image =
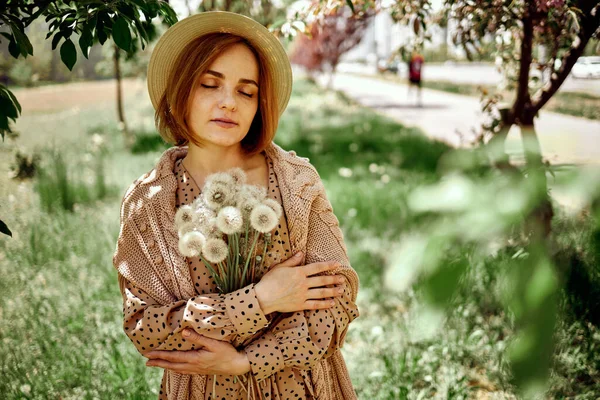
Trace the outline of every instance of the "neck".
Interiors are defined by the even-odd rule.
[[[218,172],[222,172],[237,167],[244,169],[248,169],[251,157],[244,153],[240,145],[226,148],[219,146],[212,146],[208,145],[204,147],[199,147],[192,143],[188,144],[188,152],[183,161],[186,168],[190,173],[194,173],[201,176],[206,176]]]

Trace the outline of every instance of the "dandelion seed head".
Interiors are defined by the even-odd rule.
[[[184,206],[179,207],[175,215],[175,225],[178,230],[183,224],[187,223],[192,222],[193,218],[193,209],[191,206],[187,205],[182,205]]]
[[[239,209],[240,209],[245,220],[247,220],[250,216],[252,211],[256,206],[260,204],[258,200],[252,197],[251,197],[243,199],[239,199],[237,205]]]
[[[217,225],[217,220],[216,218],[212,218],[202,227],[201,231],[206,237],[211,238],[221,238],[222,234]]]
[[[205,243],[202,249],[202,254],[206,260],[212,263],[218,263],[224,260],[227,256],[228,252],[228,248],[226,243],[222,239],[214,238],[209,238]]]
[[[200,227],[204,227],[208,224],[210,220],[216,218],[216,211],[209,209],[204,205],[199,208],[197,208],[193,215],[193,221],[196,225]]]
[[[241,211],[237,207],[227,206],[220,210],[216,219],[217,226],[220,231],[228,235],[240,232],[243,226],[243,219]]]
[[[262,202],[266,197],[267,193],[266,188],[253,185],[249,185],[245,184],[240,189],[238,194],[238,198],[242,198],[246,199],[248,198],[252,198],[260,202]]]
[[[182,238],[186,233],[194,231],[201,231],[199,230],[197,225],[193,222],[189,222],[181,225],[178,230],[178,234],[179,238]]]
[[[228,171],[228,172],[231,176],[233,179],[235,185],[242,185],[246,183],[247,179],[246,173],[240,168],[234,168]]]
[[[206,240],[205,236],[201,233],[197,231],[190,231],[183,235],[183,236],[179,241],[179,250],[181,254],[187,257],[195,257],[199,255],[205,244]]]
[[[268,199],[263,200],[262,204],[266,205],[274,211],[278,219],[281,217],[282,213],[282,208],[281,206],[276,200],[268,198]]]
[[[216,211],[220,210],[223,206],[231,205],[234,201],[234,192],[231,186],[225,185],[218,183],[212,183],[205,185],[202,195],[204,201],[208,207]]]
[[[274,211],[269,207],[263,204],[260,204],[255,207],[250,216],[250,223],[253,228],[261,233],[265,233],[269,232],[274,229],[277,224],[278,219]]]
[[[206,184],[210,185],[211,184],[223,185],[228,186],[232,186],[236,183],[232,175],[226,172],[219,172],[210,175],[206,178],[205,183]]]

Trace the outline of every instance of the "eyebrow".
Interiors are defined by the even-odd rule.
[[[259,87],[257,82],[253,80],[249,79],[242,78],[238,80],[240,81],[238,82],[249,84],[254,84],[257,88]],[[210,70],[206,71],[206,74],[210,74],[222,79],[224,79],[225,76],[223,74],[216,71]]]

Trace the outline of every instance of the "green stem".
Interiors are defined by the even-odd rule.
[[[223,289],[223,282],[222,280],[217,273],[207,261],[201,256],[200,257],[201,261],[203,262],[212,275],[215,280],[217,285],[222,289]]]
[[[246,279],[246,275],[248,268],[250,260],[253,256],[252,255],[254,251],[254,249],[258,240],[258,232],[256,232],[254,236],[254,240],[248,256],[246,260],[246,264],[242,275],[243,279],[243,283],[244,287],[247,284]]]

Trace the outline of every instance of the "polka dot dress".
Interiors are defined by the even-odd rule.
[[[230,341],[237,336],[249,339],[250,343],[245,348],[251,367],[251,373],[261,400],[313,399],[312,369],[320,360],[331,355],[340,348],[347,325],[358,316],[358,309],[353,302],[349,284],[345,288],[342,296],[336,299],[335,307],[325,310],[307,310],[291,313],[272,313],[264,316],[257,299],[253,283],[246,287],[228,294],[220,294],[210,273],[198,258],[189,258],[188,263],[197,296],[165,305],[161,305],[135,285],[120,276],[119,281],[124,302],[124,327],[126,334],[140,352],[151,350],[191,350],[196,348],[194,344],[185,341],[181,336],[181,330],[191,328],[204,336],[219,340]],[[232,375],[207,375],[205,381],[200,375],[192,375],[190,400],[235,400],[247,399],[247,394]],[[291,257],[291,252],[285,210],[272,233],[272,241],[267,250],[265,268],[256,275],[255,283],[272,266]],[[200,194],[200,190],[184,168],[181,159],[176,162],[174,170],[178,184],[176,199],[176,207],[192,203]],[[268,165],[268,197],[282,204],[277,178],[273,169],[273,161],[263,152]],[[160,387],[159,399],[166,400],[166,373]],[[193,390],[200,384],[204,385],[204,397],[198,397],[199,390]]]
[[[299,399],[308,398],[304,380],[307,376],[289,368],[285,368],[268,379],[260,385],[265,399]],[[263,271],[257,271],[257,282],[267,271],[269,266],[273,266],[291,256],[291,251],[289,243],[287,225],[284,213],[281,217],[279,223],[272,233],[272,240],[267,250]],[[176,198],[176,207],[191,203],[200,196],[201,192],[183,165],[183,158],[176,161],[175,172],[178,182],[178,188]],[[198,258],[188,259],[191,276],[198,294],[210,293],[218,290],[215,282],[211,277],[210,272]],[[234,384],[232,377],[218,376],[215,385],[216,399],[247,399],[245,393],[239,383]],[[269,176],[268,181],[267,196],[282,205],[281,196],[271,160],[263,153],[267,160]],[[213,376],[207,376],[206,399],[212,398],[213,386]],[[271,354],[260,355],[263,359],[262,364],[268,365]],[[271,319],[275,315],[271,314],[266,318]],[[240,307],[240,314],[244,312]]]

